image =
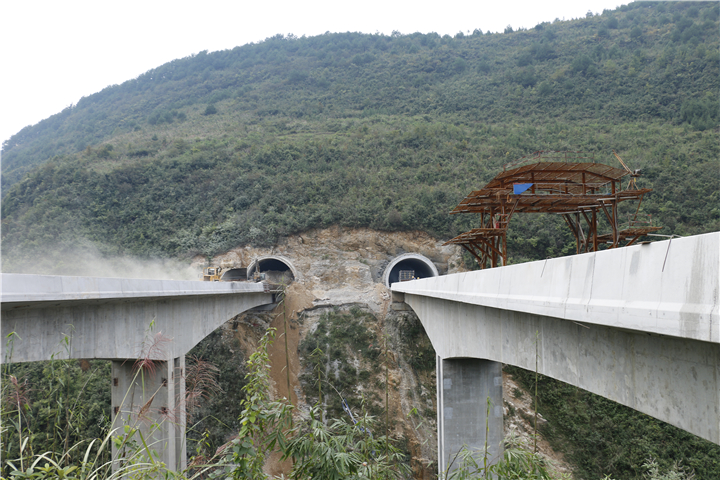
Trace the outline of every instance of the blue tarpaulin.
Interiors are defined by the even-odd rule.
[[[517,195],[522,193],[524,192],[533,186],[533,183],[525,183],[521,184],[513,184],[513,193]]]

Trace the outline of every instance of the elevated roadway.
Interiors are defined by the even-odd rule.
[[[222,324],[242,311],[272,302],[272,296],[261,283],[237,282],[209,282],[7,274],[1,274],[2,290],[0,297],[2,312],[2,334],[4,339],[14,331],[13,351],[10,361],[17,362],[48,360],[52,358],[78,358],[133,359],[145,356],[158,360],[181,356]],[[163,350],[142,351],[149,345],[148,340],[160,333],[171,342],[165,342]],[[61,341],[66,335],[71,342],[69,346]],[[3,362],[9,352],[3,351]]]
[[[175,469],[183,469],[186,463],[185,421],[185,355],[199,342],[222,324],[246,310],[273,302],[273,296],[263,283],[178,281],[12,274],[2,274],[0,299],[2,312],[1,327],[3,342],[1,356],[3,362],[25,362],[55,359],[112,359],[112,417],[116,427],[126,424],[139,427],[144,432],[167,465]],[[136,359],[152,360],[155,364],[155,374],[137,375]]]
[[[494,402],[488,419],[490,445],[498,445],[502,438],[502,402],[501,363],[510,364],[546,375],[603,396],[720,444],[720,233],[707,234],[497,268],[392,284],[394,300],[412,308],[418,315],[437,353],[439,468],[443,472],[462,445],[479,448],[485,443],[487,397]]]

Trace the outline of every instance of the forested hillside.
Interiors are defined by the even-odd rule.
[[[641,207],[663,234],[687,235],[720,230],[720,5],[716,2],[638,2],[582,19],[544,23],[530,29],[491,34],[477,30],[470,35],[329,33],[311,38],[278,35],[258,43],[177,60],[82,99],[77,104],[13,136],[2,146],[2,268],[4,272],[86,274],[74,260],[95,251],[108,258],[124,256],[187,260],[197,254],[209,257],[240,245],[271,246],[284,237],[311,229],[338,225],[391,231],[422,230],[444,240],[476,225],[473,217],[447,214],[469,192],[486,184],[506,163],[538,150],[586,151],[615,166],[614,149],[632,169],[643,169],[638,186],[654,188]],[[682,459],[701,478],[715,478],[720,462],[718,447],[625,408],[546,378],[540,380],[540,406],[550,422],[544,432],[574,463],[581,478],[641,478],[648,455],[657,456],[663,469]],[[508,234],[509,261],[516,262],[575,253],[574,239],[560,217],[548,215],[515,216]],[[59,399],[85,384],[74,380],[78,369],[108,370],[100,364],[54,364],[16,367],[19,375],[39,378],[37,389],[50,392],[31,414],[52,431],[53,419],[64,419]],[[107,393],[93,379],[88,414],[72,436],[96,436],[107,427],[103,414]],[[228,357],[225,349],[213,344],[218,357]],[[528,387],[532,380],[517,372]]]
[[[394,230],[419,228],[445,239],[474,224],[471,218],[446,214],[467,192],[484,184],[504,163],[539,149],[594,151],[598,159],[613,161],[613,148],[634,168],[643,168],[642,185],[655,188],[642,207],[667,234],[694,234],[720,228],[718,174],[719,6],[715,3],[638,3],[573,21],[540,24],[528,30],[449,36],[415,34],[369,35],[356,33],[328,34],[309,38],[278,35],[259,43],[173,61],[141,76],[82,99],[78,104],[14,135],[2,148],[2,231],[4,270],[10,271],[42,252],[47,263],[34,267],[52,272],[56,261],[49,258],[48,245],[62,257],[78,245],[92,245],[105,254],[164,256],[210,255],[242,243],[269,244],[293,232],[334,224]],[[555,217],[527,217],[514,220],[508,242],[512,262],[573,252],[564,226]]]

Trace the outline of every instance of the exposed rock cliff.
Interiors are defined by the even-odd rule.
[[[291,400],[303,411],[322,397],[328,416],[336,417],[346,415],[340,406],[341,397],[346,400],[356,415],[362,410],[378,417],[378,427],[388,430],[410,457],[415,479],[435,478],[437,465],[435,354],[418,318],[411,312],[395,312],[390,307],[390,291],[383,282],[387,268],[400,255],[414,253],[432,262],[439,274],[465,271],[459,247],[443,247],[439,241],[422,232],[388,232],[335,227],[328,229],[311,231],[290,238],[271,248],[238,247],[211,260],[211,264],[232,268],[257,268],[257,259],[280,259],[295,278],[286,289],[284,302],[270,312],[249,312],[239,316],[224,327],[223,342],[236,342],[248,354],[258,336],[268,327],[277,328],[277,338],[270,350],[271,374],[275,384],[275,396],[287,397],[289,382]],[[506,414],[508,427],[527,435],[530,425],[509,406],[515,400],[506,394]],[[270,473],[282,473],[284,466],[270,465]],[[385,409],[386,377],[390,412]],[[196,258],[195,267],[203,265],[206,259]],[[288,356],[284,351],[287,332]]]

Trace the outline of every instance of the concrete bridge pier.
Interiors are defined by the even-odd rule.
[[[503,417],[502,364],[494,361],[469,358],[457,358],[443,359],[438,356],[436,364],[437,374],[437,384],[438,466],[439,472],[453,471],[460,466],[461,459],[455,457],[464,446],[474,452],[477,462],[482,465],[487,438],[488,464],[497,462],[502,454],[503,428]]]
[[[186,417],[185,390],[185,358],[182,356],[168,361],[153,361],[152,366],[139,368],[136,359],[130,359],[123,361],[114,360],[112,364],[111,417],[113,421],[113,429],[118,429],[117,434],[122,434],[125,428],[137,429],[136,433],[129,438],[133,441],[142,448],[142,439],[149,449],[160,455],[156,459],[163,462],[173,471],[180,471],[186,467],[186,449],[185,426]],[[113,458],[123,459],[124,452],[113,443],[112,450]],[[135,450],[128,447],[129,452]]]

